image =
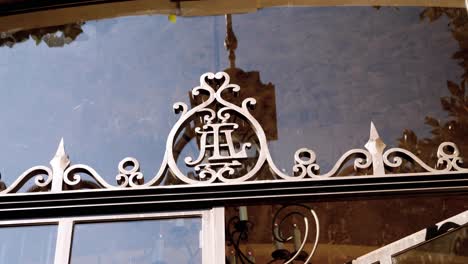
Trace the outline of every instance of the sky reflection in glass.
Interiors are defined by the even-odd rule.
[[[0,227],[0,263],[11,264],[54,264],[54,259],[57,231],[57,225],[50,225],[46,226],[32,226],[10,227]]]
[[[228,67],[227,53],[224,49],[225,17],[180,18],[174,25],[164,16],[136,16],[85,22],[83,32],[74,42],[62,48],[49,48],[43,44],[37,46],[31,41],[0,49],[0,75],[2,92],[0,108],[0,171],[5,182],[10,183],[25,169],[36,164],[48,164],[62,135],[72,162],[89,164],[110,182],[115,182],[118,162],[127,155],[138,159],[147,179],[157,171],[163,157],[166,137],[178,117],[172,113],[172,103],[179,101],[189,102],[188,91],[198,84],[199,75],[208,71],[219,71]],[[347,149],[363,146],[367,140],[370,122],[374,121],[387,144],[395,147],[405,128],[413,129],[420,136],[428,136],[430,128],[423,123],[426,115],[444,119],[447,115],[440,106],[440,97],[448,95],[446,80],[458,82],[463,70],[451,56],[458,48],[444,17],[432,23],[418,20],[422,8],[376,9],[369,7],[331,7],[327,8],[279,8],[262,10],[256,13],[233,16],[233,26],[239,42],[236,65],[246,71],[258,71],[263,83],[271,83],[275,86],[278,139],[269,142],[273,157],[280,168],[290,172],[294,151],[301,147],[310,147],[317,152],[319,162],[325,172]]]
[[[115,222],[84,224],[75,224],[74,230],[71,259],[71,264],[167,264],[171,263],[186,264],[201,264],[201,253],[199,241],[199,237],[201,229],[201,218],[181,218],[177,219],[165,219],[123,222]]]

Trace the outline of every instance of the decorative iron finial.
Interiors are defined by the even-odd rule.
[[[55,155],[51,161],[50,160],[50,164],[52,167],[53,176],[52,181],[52,190],[53,192],[57,191],[58,192],[62,191],[63,181],[63,175],[65,170],[70,164],[70,160],[68,155],[66,154],[64,146],[64,140],[62,137],[58,147]]]
[[[370,131],[370,136],[368,141],[365,145],[365,147],[370,153],[372,157],[373,171],[373,175],[380,176],[385,174],[385,171],[383,159],[383,154],[384,150],[386,147],[386,145],[380,137],[376,128],[373,122],[371,122]]]
[[[315,151],[301,147],[294,155],[293,174],[288,174],[278,168],[273,160],[269,150],[266,134],[260,123],[252,114],[250,110],[257,102],[254,98],[248,97],[239,102],[229,101],[242,89],[239,85],[230,82],[230,76],[227,72],[209,73],[200,76],[200,85],[193,88],[191,94],[194,98],[203,94],[203,101],[190,109],[185,103],[180,102],[174,103],[174,109],[180,110],[179,119],[172,128],[167,138],[164,158],[158,171],[149,181],[145,182],[136,159],[128,157],[123,159],[119,165],[119,173],[116,177],[117,185],[110,184],[90,166],[83,164],[70,165],[70,161],[65,151],[63,138],[54,157],[50,162],[52,168],[40,165],[27,169],[6,189],[0,190],[0,194],[16,193],[32,178],[39,191],[47,191],[58,192],[88,188],[114,189],[133,188],[158,188],[172,183],[173,178],[179,184],[193,185],[198,184],[225,184],[240,183],[261,180],[262,169],[267,166],[272,173],[273,181],[287,180],[291,181],[324,179],[332,177],[342,177],[343,166],[354,159],[354,169],[370,170],[373,165],[373,173],[367,176],[389,176],[402,173],[398,170],[405,165],[404,161],[412,162],[421,167],[422,171],[410,175],[461,173],[468,173],[468,168],[461,167],[462,161],[459,150],[453,142],[442,142],[437,152],[438,162],[436,167],[430,166],[408,150],[396,147],[385,150],[386,146],[380,137],[373,122],[370,127],[370,136],[365,148],[358,148],[349,150],[343,154],[329,171],[321,174]],[[200,134],[200,152],[191,154],[180,160],[180,150],[174,147],[177,139],[189,125],[193,132]],[[240,124],[256,135],[233,142],[234,135],[241,135],[245,133],[239,130]],[[82,180],[80,174],[84,174],[92,178],[91,182]],[[191,121],[198,119],[202,124],[191,127]],[[385,167],[392,173],[385,174]],[[216,83],[215,88],[210,85]]]
[[[235,51],[237,48],[237,39],[233,30],[232,25],[232,18],[231,14],[227,14],[226,17],[226,31],[225,46],[229,53],[230,68],[236,68],[235,62],[236,58]]]

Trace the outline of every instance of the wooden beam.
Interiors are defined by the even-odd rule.
[[[12,32],[20,30],[39,28],[93,20],[126,16],[137,15],[160,14],[167,15],[177,13],[177,4],[166,0],[133,0],[127,1],[90,5],[33,12],[21,14],[5,16],[0,16],[0,32]]]
[[[311,6],[416,6],[439,7],[452,7],[461,8],[465,7],[465,0],[257,0],[258,6],[259,8],[276,7],[283,7],[300,6],[304,7]]]
[[[177,3],[164,0],[140,0],[120,1],[108,3],[80,5],[80,0],[76,0],[78,6],[17,14],[13,15],[0,16],[0,32],[7,32],[60,25],[85,21],[125,16],[136,15],[161,14],[163,15],[176,14],[180,16],[200,16],[221,15],[229,13],[244,13],[255,12],[260,8],[283,7],[346,6],[426,6],[457,7],[461,8],[465,6],[464,0],[255,0],[206,0],[182,2],[178,6]]]

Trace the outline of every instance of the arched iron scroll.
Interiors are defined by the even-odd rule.
[[[171,184],[201,185],[242,183],[255,180],[261,170],[268,168],[272,175],[272,181],[320,180],[332,177],[340,177],[341,168],[352,160],[355,170],[366,170],[368,176],[389,176],[407,161],[422,168],[423,173],[467,173],[468,169],[462,167],[462,160],[457,146],[451,142],[442,142],[437,152],[438,162],[432,167],[407,150],[399,148],[391,148],[385,151],[386,146],[380,138],[374,125],[371,123],[370,138],[364,148],[352,149],[343,154],[330,171],[321,174],[314,150],[306,148],[298,149],[294,156],[291,175],[283,172],[276,166],[271,157],[264,130],[251,112],[256,103],[255,98],[247,98],[239,104],[234,104],[230,99],[242,92],[240,86],[230,83],[230,76],[226,72],[206,73],[200,77],[200,85],[192,89],[191,94],[194,98],[202,98],[201,103],[190,109],[185,103],[179,102],[172,106],[180,116],[168,135],[164,158],[159,169],[152,178],[146,182],[137,159],[128,156],[119,163],[115,183],[108,183],[98,172],[88,165],[80,164],[71,165],[63,145],[62,141],[52,162],[50,167],[40,166],[29,169],[8,187],[3,188],[0,194],[15,193],[24,186],[32,177],[37,176],[33,185],[43,191],[50,190],[56,192],[88,188],[114,189],[137,188],[157,188],[162,185]],[[180,150],[175,150],[176,141],[181,132],[192,126],[199,145],[200,152],[197,157],[188,155],[179,158]],[[249,142],[241,142],[238,130],[240,126],[247,127],[252,135]],[[84,181],[79,174],[87,174],[92,180]],[[174,180],[168,182],[169,177]]]
[[[274,242],[285,243],[296,239],[295,251],[291,252],[285,249],[277,248],[272,254],[273,260],[269,263],[272,263],[278,260],[283,260],[285,264],[293,263],[293,261],[309,264],[317,248],[319,240],[320,230],[318,217],[315,211],[306,205],[301,204],[299,205],[289,205],[281,207],[275,214],[272,221],[272,231]],[[304,228],[303,232],[299,232],[304,235],[301,237],[296,237],[295,231],[299,231],[299,227],[300,223],[293,223],[293,234],[285,237],[283,231],[284,226],[288,219],[293,217],[297,218],[299,222],[302,222]],[[309,241],[310,235],[315,228],[315,234],[312,240]],[[311,242],[311,248],[306,250],[306,243]]]
[[[319,219],[315,211],[306,205],[301,204],[295,205],[285,205],[278,209],[274,214],[271,225],[271,232],[276,249],[271,253],[272,260],[266,264],[275,263],[281,263],[285,264],[294,263],[300,263],[309,264],[318,246],[320,230],[319,223]],[[255,227],[254,223],[247,219],[242,219],[238,216],[234,216],[227,221],[225,230],[226,234],[227,246],[233,249],[231,253],[227,258],[227,264],[239,263],[242,264],[254,264],[255,260],[249,252],[243,252],[241,248],[241,243],[248,242],[250,234]],[[289,250],[284,246],[287,242],[294,244],[294,250]]]

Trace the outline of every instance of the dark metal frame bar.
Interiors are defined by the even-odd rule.
[[[119,2],[132,1],[134,0],[43,0],[39,1],[33,0],[23,0],[16,3],[0,4],[0,16],[6,16],[11,15],[22,14],[32,12],[42,11],[63,8],[83,6]]]
[[[115,214],[143,212],[154,212],[184,210],[193,210],[223,206],[268,203],[279,203],[303,201],[327,201],[392,197],[432,195],[468,195],[468,173],[452,173],[436,175],[428,173],[423,175],[412,176],[358,177],[348,177],[336,179],[289,181],[268,181],[248,182],[233,184],[219,184],[184,186],[168,186],[156,188],[108,190],[88,190],[40,193],[22,193],[0,196],[0,220],[93,215]]]

